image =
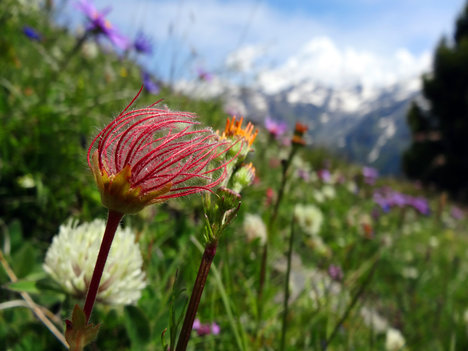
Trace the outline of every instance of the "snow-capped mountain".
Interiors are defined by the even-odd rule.
[[[401,154],[410,142],[410,134],[406,122],[406,114],[410,104],[415,99],[421,99],[419,77],[383,88],[370,88],[362,86],[355,86],[347,88],[332,88],[307,80],[272,93],[261,87],[242,88],[238,86],[224,85],[219,82],[209,82],[206,89],[196,88],[205,97],[223,94],[227,110],[262,124],[266,116],[279,120],[284,120],[293,128],[295,122],[300,121],[308,125],[311,144],[325,146],[336,151],[351,160],[378,168],[382,174],[399,174],[401,170]]]

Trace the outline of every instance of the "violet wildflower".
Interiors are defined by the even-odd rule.
[[[331,264],[328,268],[328,273],[331,279],[337,281],[341,281],[343,278],[343,273],[341,267],[337,266],[338,265]]]
[[[198,318],[194,321],[192,329],[197,332],[198,336],[203,336],[211,334],[214,335],[219,335],[220,331],[220,326],[216,323],[214,322],[210,324],[202,324]]]
[[[405,195],[399,192],[393,191],[391,191],[387,196],[387,198],[391,206],[403,207],[408,204],[408,200],[409,198]]]
[[[271,116],[267,116],[265,120],[265,127],[270,134],[271,135],[277,139],[279,139],[286,132],[288,127],[287,126],[286,122],[282,121],[276,121],[269,117]]]
[[[321,181],[328,183],[331,179],[331,174],[329,170],[327,169],[322,169],[318,171],[317,170],[317,175]]]
[[[143,85],[146,90],[151,94],[155,95],[159,94],[160,90],[159,86],[155,83],[150,74],[146,72],[143,72],[142,75]]]
[[[25,35],[30,39],[34,41],[40,41],[42,38],[41,34],[38,32],[33,28],[29,26],[23,26],[22,30],[24,35]]]
[[[408,200],[408,205],[412,207],[421,214],[425,215],[429,215],[430,213],[430,209],[428,201],[425,198],[421,197],[409,197]]]
[[[308,170],[301,168],[297,170],[297,173],[298,177],[304,180],[305,182],[309,182],[310,178],[310,172]]]
[[[450,211],[451,215],[454,219],[460,220],[463,219],[464,215],[464,213],[459,207],[453,206]]]
[[[211,81],[213,78],[213,74],[207,71],[203,68],[201,67],[197,67],[197,70],[196,68],[198,78],[203,81]]]
[[[80,11],[84,13],[88,21],[88,23],[86,27],[86,31],[93,34],[97,36],[101,35],[107,38],[117,47],[123,50],[127,49],[128,45],[128,39],[119,33],[119,31],[104,17],[109,13],[112,8],[107,8],[99,12],[95,7],[91,0],[79,0],[76,4],[76,6]]]
[[[141,31],[140,30],[137,34],[135,39],[133,43],[133,48],[134,48],[136,52],[144,54],[152,54],[153,50],[151,39],[147,36]]]
[[[369,167],[363,167],[362,172],[363,178],[364,176],[364,181],[366,184],[373,185],[378,177],[378,172],[375,168]]]

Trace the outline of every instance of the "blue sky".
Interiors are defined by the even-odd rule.
[[[242,77],[248,81],[255,79],[269,85],[294,77],[297,81],[304,77],[311,77],[330,85],[340,85],[364,81],[372,85],[383,85],[418,74],[429,69],[432,52],[442,36],[450,36],[456,19],[465,2],[461,0],[312,0],[308,1],[250,0],[133,0],[94,0],[98,10],[111,5],[112,11],[107,18],[125,34],[132,38],[140,28],[153,38],[155,49],[153,57],[145,60],[144,65],[151,71],[166,80],[177,80],[194,76],[196,67],[201,66],[223,78]],[[79,12],[67,10],[66,15],[74,24],[83,23]]]

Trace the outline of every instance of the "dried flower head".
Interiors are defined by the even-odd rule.
[[[55,280],[70,294],[78,298],[84,297],[91,279],[105,227],[105,221],[97,219],[89,223],[78,224],[71,220],[60,226],[59,234],[53,238],[52,243],[47,252],[43,268]],[[102,303],[118,305],[135,303],[141,297],[141,290],[146,286],[144,273],[141,268],[143,262],[138,245],[135,241],[135,236],[129,228],[120,229],[116,231],[114,243],[111,248],[103,274],[102,281],[97,298]]]
[[[183,112],[173,112],[166,109],[155,108],[154,104],[142,109],[127,111],[136,98],[136,96],[123,112],[97,135],[88,150],[88,162],[99,188],[103,205],[112,210],[125,214],[138,212],[147,205],[164,201],[168,199],[192,194],[213,188],[221,182],[226,175],[226,166],[230,161],[223,158],[232,147],[232,143],[227,140],[221,140],[210,128],[197,129],[193,128],[198,124],[195,114]]]

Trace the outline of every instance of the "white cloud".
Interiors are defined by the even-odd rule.
[[[348,1],[338,0],[316,6],[328,9],[322,12],[311,10],[315,5],[311,4],[307,11],[290,9],[277,2],[245,0],[232,1],[210,0],[159,1],[149,0],[94,0],[98,9],[111,5],[113,9],[108,18],[125,34],[131,37],[141,28],[154,39],[155,53],[153,59],[143,61],[149,69],[155,71],[162,78],[166,80],[173,71],[176,79],[187,78],[197,60],[202,62],[206,69],[221,73],[227,63],[230,68],[235,68],[243,74],[259,67],[268,67],[269,73],[262,74],[262,78],[273,91],[283,86],[283,80],[298,81],[302,77],[318,77],[320,81],[329,84],[349,84],[358,80],[368,86],[392,82],[428,67],[430,53],[442,34],[452,27],[456,9],[460,9],[462,0],[441,1],[437,0],[396,0],[390,3],[371,0],[359,0],[352,7]],[[81,21],[81,15],[70,5],[69,15]],[[352,13],[345,12],[342,8],[353,9]]]
[[[400,81],[410,79],[430,69],[431,56],[429,52],[417,56],[404,49],[397,49],[394,54],[386,56],[373,53],[369,51],[350,48],[339,48],[329,37],[317,37],[305,44],[297,53],[293,55],[277,68],[262,72],[259,76],[259,85],[271,94],[283,88],[307,80],[312,80],[330,87],[347,87],[359,84],[363,86],[364,90],[379,87],[388,87]]]
[[[255,63],[264,53],[265,55],[266,48],[252,45],[248,45],[241,48],[241,49],[231,52],[227,57],[225,63],[228,69],[239,72],[245,73],[250,71],[254,69]]]

